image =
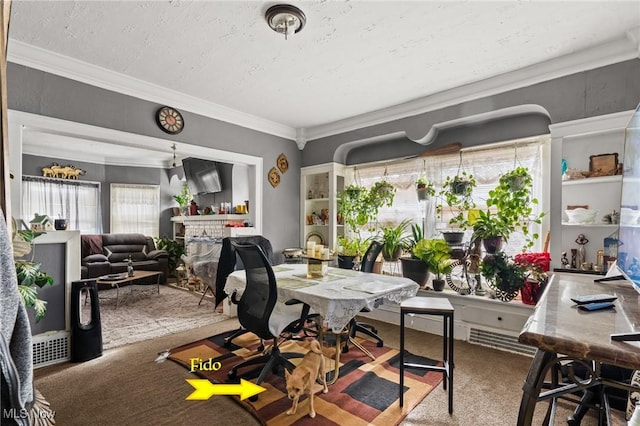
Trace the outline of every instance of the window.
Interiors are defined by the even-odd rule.
[[[474,175],[477,182],[473,195],[476,205],[481,209],[487,208],[485,201],[489,192],[497,183],[501,174],[510,170],[519,165],[529,168],[533,178],[533,196],[539,200],[537,208],[540,212],[548,209],[543,202],[544,172],[543,162],[545,146],[550,141],[547,136],[464,149],[459,153],[434,156],[360,166],[354,169],[354,176],[348,184],[356,180],[361,186],[370,187],[383,176],[397,188],[393,206],[381,208],[378,218],[379,225],[397,224],[404,219],[408,219],[413,223],[425,223],[425,238],[440,238],[439,230],[448,229],[449,209],[445,204],[442,218],[436,218],[435,206],[439,199],[422,202],[418,201],[414,183],[423,173],[435,186],[438,193],[447,176],[454,176],[461,170]],[[515,231],[503,247],[504,251],[511,255],[520,252],[525,242],[524,234]],[[541,251],[543,238],[539,238],[531,251]],[[537,233],[542,235],[541,229],[532,229]],[[471,233],[468,229],[467,241]]]
[[[22,216],[27,223],[36,213],[45,214],[53,218],[64,218],[69,220],[68,230],[79,230],[83,233],[97,234],[102,233],[102,227],[100,201],[100,183],[83,181],[74,181],[39,177],[35,176],[22,176]]]
[[[159,237],[159,185],[123,184],[111,184],[110,189],[111,204],[110,225],[110,229],[112,233],[140,233],[148,236]]]

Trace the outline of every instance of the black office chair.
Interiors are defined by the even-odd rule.
[[[274,340],[268,352],[245,361],[233,366],[229,373],[231,379],[238,377],[238,370],[253,365],[265,364],[258,376],[256,384],[261,384],[269,370],[276,373],[280,366],[291,370],[295,367],[288,358],[301,358],[304,354],[282,354],[279,349],[279,339],[287,333],[291,337],[303,329],[310,307],[305,304],[288,305],[279,304],[276,309],[277,297],[277,288],[275,275],[269,261],[260,247],[255,244],[243,244],[231,243],[241,258],[246,272],[246,286],[238,303],[238,318],[244,330],[253,333],[263,340]],[[288,324],[281,329],[281,324]]]
[[[216,277],[215,290],[216,299],[215,302],[216,308],[228,295],[224,290],[228,276],[237,269],[243,268],[240,262],[232,243],[243,244],[255,244],[260,247],[271,265],[273,262],[273,253],[272,246],[269,240],[263,236],[259,235],[257,236],[233,237],[227,237],[222,240],[222,246],[219,259]],[[240,328],[224,340],[224,346],[229,347],[234,339],[247,332],[244,328]],[[260,350],[264,349],[261,345]]]
[[[380,253],[383,247],[383,243],[375,240],[370,243],[363,257],[360,266],[360,271],[365,272],[372,273],[376,260]],[[378,347],[383,347],[384,344],[382,338],[377,334],[377,330],[372,324],[357,322],[354,317],[350,322],[350,337],[354,338],[357,332],[363,333],[375,339]],[[348,343],[350,339],[347,339],[343,348],[343,354],[349,351]],[[369,309],[364,309],[360,312],[369,312]]]

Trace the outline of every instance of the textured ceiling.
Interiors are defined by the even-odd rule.
[[[290,1],[305,11],[307,24],[303,31],[287,39],[267,28],[263,12],[275,2],[240,1],[13,1],[10,38],[245,113],[295,128],[308,128],[375,111],[572,53],[633,34],[640,25],[640,2],[534,2],[328,1]]]

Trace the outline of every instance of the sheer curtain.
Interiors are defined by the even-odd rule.
[[[102,233],[102,227],[100,201],[100,183],[94,182],[64,180],[34,176],[22,176],[22,216],[27,223],[36,214],[45,214],[53,218],[66,218],[69,222],[68,230],[79,230],[83,233],[97,234]]]
[[[111,184],[110,189],[111,205],[110,228],[112,233],[140,233],[148,236],[159,237],[159,194],[160,190],[158,185],[124,184]]]
[[[548,206],[543,205],[543,149],[550,139],[545,136],[467,148],[458,153],[394,161],[354,167],[352,176],[346,175],[347,184],[356,183],[369,188],[386,175],[386,179],[397,188],[393,206],[381,208],[378,218],[378,227],[390,224],[394,225],[405,219],[409,219],[413,223],[423,223],[426,238],[439,238],[440,230],[448,228],[448,208],[445,204],[442,218],[436,218],[435,205],[443,202],[438,197],[425,201],[418,201],[415,185],[417,179],[422,175],[435,185],[436,193],[440,190],[447,176],[453,176],[463,171],[474,175],[477,182],[473,197],[478,209],[486,209],[486,201],[489,191],[495,187],[501,175],[517,166],[527,167],[533,178],[533,196],[539,200],[539,204],[533,207],[535,213],[548,210]],[[514,232],[510,237],[508,242],[503,248],[509,254],[519,253],[525,241],[521,232]],[[530,251],[540,251],[543,244],[540,237]],[[534,225],[531,231],[543,235],[538,225]],[[467,240],[472,231],[468,231]]]

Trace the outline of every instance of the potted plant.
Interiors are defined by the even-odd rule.
[[[167,251],[168,255],[168,266],[170,274],[175,277],[176,276],[176,269],[181,262],[181,256],[185,253],[185,249],[184,245],[181,241],[177,241],[170,238],[165,237],[155,238],[156,249],[163,250]]]
[[[529,252],[527,253],[520,253],[514,256],[514,261],[525,269],[525,278],[521,290],[522,302],[526,304],[532,305],[536,304],[545,287],[548,280],[548,272],[550,268],[550,257],[548,252],[534,253]]]
[[[23,302],[26,308],[33,308],[36,322],[38,322],[46,315],[46,306],[47,302],[38,298],[38,289],[42,288],[46,285],[52,286],[54,282],[53,278],[40,269],[41,264],[32,260],[15,259],[14,264],[15,264],[18,286],[18,291]],[[31,253],[31,242],[43,233],[29,230],[14,231],[12,241],[14,257],[21,257]],[[13,228],[16,229],[15,222]]]
[[[368,240],[363,240],[358,237],[351,238],[343,236],[339,238],[338,243],[339,244],[336,250],[338,254],[338,267],[345,269],[353,269],[355,259],[364,254],[369,244]]]
[[[382,252],[383,258],[387,261],[397,261],[400,256],[407,245],[408,239],[406,232],[410,222],[409,220],[404,220],[396,226],[386,226],[382,228],[382,234],[381,238],[383,245]]]
[[[533,206],[538,204],[538,200],[532,196],[532,186],[533,180],[527,168],[519,166],[501,176],[497,185],[493,190],[489,191],[489,197],[486,202],[489,208],[494,207],[503,221],[509,227],[511,231],[518,229],[522,231],[525,236],[526,241],[524,249],[532,247],[535,241],[540,236],[536,233],[530,233],[530,224],[533,223],[539,224],[546,213],[542,212],[533,216]]]
[[[503,240],[507,240],[513,228],[507,222],[500,214],[493,214],[489,211],[476,210],[471,220],[473,228],[472,240],[481,239],[485,249],[489,253],[494,253],[501,249]]]
[[[185,210],[189,205],[192,198],[186,181],[183,185],[180,193],[176,195],[173,195],[173,199],[178,203],[179,207],[179,214],[184,214]]]
[[[418,241],[413,250],[414,255],[427,264],[429,271],[436,275],[432,283],[434,291],[443,291],[445,282],[443,276],[451,271],[452,261],[450,255],[452,250],[444,239],[423,239]]]
[[[403,276],[412,280],[422,287],[424,287],[428,279],[429,271],[426,263],[417,257],[413,252],[413,250],[418,242],[424,238],[423,228],[417,224],[411,224],[411,236],[409,236],[407,240],[406,251],[411,255],[400,257],[402,268],[402,272]]]
[[[494,289],[496,298],[507,302],[513,299],[524,284],[525,272],[525,267],[516,262],[504,253],[500,251],[494,254],[487,255],[482,259],[480,270],[481,274],[487,281],[490,287]]]
[[[435,196],[435,189],[433,183],[428,181],[425,177],[421,176],[416,182],[416,188],[418,200],[421,201],[427,200],[431,197]]]

